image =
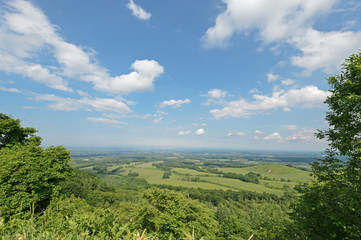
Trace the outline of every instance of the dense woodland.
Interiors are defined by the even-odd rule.
[[[150,184],[133,172],[119,176],[117,184],[112,184],[93,174],[76,169],[70,165],[70,151],[62,147],[41,147],[41,139],[34,128],[21,126],[21,121],[5,114],[0,114],[0,237],[4,239],[203,239],[361,239],[361,233],[361,103],[361,54],[356,54],[347,58],[342,74],[328,78],[331,94],[326,101],[329,107],[326,118],[331,128],[318,132],[318,137],[330,141],[325,158],[311,163],[313,178],[293,189],[286,189],[282,195],[254,192],[180,187],[165,184],[161,185]],[[222,171],[213,164],[204,167],[194,166],[174,161],[154,163],[154,168],[161,169],[164,173],[163,178],[172,176],[172,168],[181,167],[253,184],[259,184],[265,177],[256,173],[239,174]],[[121,168],[109,169],[99,164],[91,169],[99,175],[116,174]],[[127,163],[140,162],[145,159],[132,159]]]

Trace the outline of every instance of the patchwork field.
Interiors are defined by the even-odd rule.
[[[258,173],[265,177],[272,178],[270,179],[275,179],[277,181],[281,181],[281,179],[288,180],[288,179],[292,181],[293,182],[304,182],[310,179],[310,174],[309,172],[298,169],[284,165],[280,164],[259,164],[261,165],[257,165],[241,168],[219,168],[219,170],[221,170],[225,172],[230,172],[242,174],[247,174],[245,173],[251,172]]]
[[[192,169],[184,168],[172,168],[169,178],[163,178],[164,171],[153,166],[153,162],[147,162],[149,163],[125,164],[121,165],[113,164],[109,165],[106,170],[110,171],[122,167],[122,173],[106,175],[108,176],[103,178],[110,183],[113,181],[122,181],[117,179],[117,176],[129,176],[130,173],[136,173],[138,178],[143,178],[150,184],[179,186],[191,188],[214,189],[230,190],[237,191],[242,190],[253,191],[259,193],[270,193],[278,195],[282,195],[284,191],[289,188],[292,188],[302,182],[307,181],[310,177],[308,172],[279,164],[271,164],[259,165],[241,168],[218,168],[218,170],[225,172],[230,172],[240,174],[246,174],[250,172],[259,173],[263,177],[267,177],[268,180],[261,179],[259,183],[246,182],[236,179],[221,177],[220,175],[206,172],[200,172]],[[80,169],[87,171],[92,172],[93,166],[89,166]]]

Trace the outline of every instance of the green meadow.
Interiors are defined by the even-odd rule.
[[[276,163],[260,163],[253,165],[244,165],[244,158],[240,161],[232,160],[234,167],[230,167],[226,164],[227,160],[221,159],[211,160],[225,166],[217,167],[207,168],[208,160],[188,159],[184,160],[178,157],[163,157],[154,158],[142,161],[136,160],[125,163],[121,161],[118,164],[116,158],[99,157],[95,160],[88,160],[88,164],[84,167],[80,167],[79,169],[95,174],[102,178],[109,184],[114,185],[121,184],[125,178],[134,179],[131,181],[144,181],[141,183],[146,183],[152,185],[165,185],[177,187],[195,188],[220,190],[249,191],[259,193],[267,193],[274,194],[279,196],[283,195],[284,191],[292,189],[296,186],[311,179],[310,172],[298,169],[294,167]],[[246,175],[250,173],[258,174],[259,181],[257,183],[253,182],[249,182],[223,176],[222,172],[225,173],[233,173],[241,175]],[[95,169],[101,165],[105,172],[99,175]],[[163,176],[165,172],[169,173],[168,178]]]

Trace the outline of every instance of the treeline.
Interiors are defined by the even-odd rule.
[[[260,184],[260,179],[263,179],[261,175],[262,174],[250,172],[246,174],[233,173],[229,172],[225,172],[221,171],[216,168],[210,167],[209,166],[205,167],[194,165],[194,162],[183,162],[175,161],[173,162],[153,163],[152,165],[157,168],[167,172],[169,172],[174,168],[185,168],[193,170],[204,173],[218,174],[221,177],[228,178],[237,179],[244,182],[251,182],[256,184]],[[198,177],[198,178],[200,182],[200,178]]]

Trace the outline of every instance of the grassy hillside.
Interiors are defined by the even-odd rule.
[[[221,168],[219,169],[225,172],[230,172],[242,174],[247,174],[245,173],[251,172],[258,173],[265,177],[268,177],[275,180],[280,181],[283,179],[287,180],[289,179],[293,182],[304,182],[309,180],[310,178],[310,172],[305,171],[284,165],[280,164],[263,164],[259,165],[256,165],[248,167],[240,168]]]

